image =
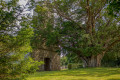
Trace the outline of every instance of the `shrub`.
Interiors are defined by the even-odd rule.
[[[69,62],[68,67],[69,70],[72,69],[72,63],[70,63]]]
[[[34,61],[31,57],[27,57],[27,58],[22,59],[24,60],[12,62],[6,63],[4,63],[4,67],[5,66],[4,68],[2,64],[2,67],[0,69],[1,69],[0,72],[0,80],[24,80],[26,76],[27,78],[27,75],[33,73],[40,68],[37,67],[39,66],[44,63],[42,62]]]
[[[75,69],[83,67],[82,66],[82,64],[74,63],[69,63],[68,65],[68,69]]]

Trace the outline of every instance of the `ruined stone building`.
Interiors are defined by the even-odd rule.
[[[46,47],[42,48],[44,47],[37,49],[33,51],[32,56],[34,59],[35,60],[39,61],[43,61],[45,63],[43,65],[39,66],[39,71],[51,71],[60,70],[60,57],[56,51],[52,48],[49,47],[48,49],[47,47],[45,48]]]
[[[38,61],[42,61],[45,63],[42,65],[38,67],[40,68],[39,71],[47,71],[60,70],[60,57],[56,51],[57,49],[54,48],[56,47],[53,47],[49,46],[51,47],[46,47],[45,43],[47,43],[43,40],[42,39],[40,45],[38,41],[38,43],[36,42],[35,41],[35,45],[37,48],[33,50],[32,55],[33,59]],[[45,29],[46,29],[47,24],[45,23],[50,22],[46,20],[44,21],[42,20],[41,22],[43,23],[41,24],[45,26],[39,27],[41,26],[39,21],[38,23],[40,25],[34,30],[38,31],[37,30],[41,31]],[[45,16],[51,17],[51,15],[55,15],[51,13],[47,10],[47,12],[46,10],[47,14],[36,13],[35,11],[33,12],[34,16],[39,16],[39,15],[44,17]],[[41,37],[40,33],[38,37],[39,40],[39,38],[43,39],[43,37]],[[54,23],[54,19],[50,21],[52,22],[50,23]],[[47,9],[47,8],[48,7],[44,6],[45,10]],[[42,4],[46,4],[47,3],[42,3]],[[40,0],[36,0],[39,1],[40,1]],[[45,1],[43,1],[41,0],[43,2]]]
[[[39,71],[49,71],[60,70],[60,56],[54,51],[49,50],[45,49],[40,49],[35,51],[34,51],[32,56],[33,56],[34,59],[38,61],[42,61],[45,63],[43,65],[39,66]]]

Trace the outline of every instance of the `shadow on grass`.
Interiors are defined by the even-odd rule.
[[[80,78],[79,80],[88,80],[86,79],[82,79]],[[77,80],[79,79],[70,79],[73,80]]]
[[[38,72],[31,76],[29,77],[37,77],[52,76],[75,76],[84,77],[82,76],[87,77],[102,77],[114,75],[120,74],[120,68],[82,68],[80,69],[71,70],[59,71],[50,71]],[[110,80],[120,80],[120,79],[107,79]],[[86,79],[82,79],[80,80],[84,80]],[[74,78],[73,80],[75,80]]]
[[[80,70],[80,68],[78,72],[78,70],[74,71],[72,71],[70,72],[72,73],[68,72],[65,74],[63,75],[72,76],[91,76],[95,77],[93,76],[100,77],[108,76],[120,74],[120,70],[116,69],[112,69],[102,68],[90,68],[88,69]]]
[[[107,79],[110,80],[120,80],[120,77],[119,79],[117,78],[115,79]]]

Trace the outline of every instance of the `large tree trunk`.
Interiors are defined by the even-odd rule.
[[[101,61],[104,56],[104,52],[103,54],[99,54],[95,56],[96,55],[93,55],[89,57],[83,57],[81,58],[84,64],[83,63],[83,67],[100,67],[101,65]]]

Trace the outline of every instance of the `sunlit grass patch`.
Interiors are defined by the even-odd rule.
[[[120,68],[82,68],[80,69],[69,70],[57,71],[51,71],[37,72],[35,74],[31,75],[28,75],[30,76],[26,79],[29,80],[120,80]]]

